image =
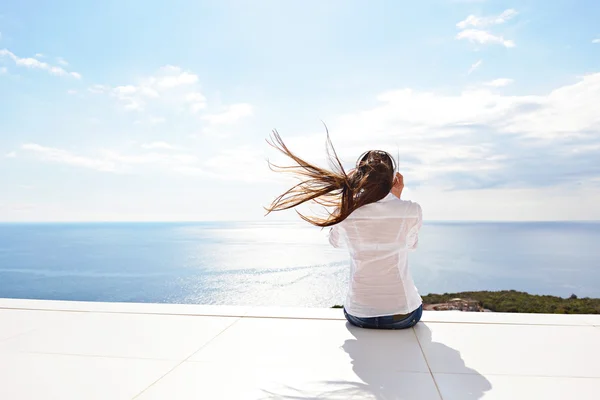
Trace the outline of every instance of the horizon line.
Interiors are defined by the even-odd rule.
[[[259,220],[143,220],[116,220],[94,221],[96,220],[66,221],[0,221],[0,225],[35,224],[137,224],[157,224],[162,223],[166,224],[185,223],[196,224],[205,223],[255,223],[259,222],[276,223],[293,223],[304,224],[304,221],[290,220],[273,220],[269,221]],[[591,219],[587,220],[583,219],[544,220],[460,220],[424,220],[423,224],[434,223],[600,223],[600,219]]]

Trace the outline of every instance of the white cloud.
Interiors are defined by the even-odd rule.
[[[470,26],[482,28],[483,27],[487,27],[493,25],[497,25],[502,24],[516,16],[519,13],[513,9],[507,9],[500,14],[496,16],[483,17],[479,17],[474,15],[470,15],[464,20],[459,22],[456,26],[461,29],[465,29]]]
[[[8,69],[5,67],[0,67],[0,74],[4,74],[8,72]]]
[[[155,74],[141,78],[136,82],[113,86],[95,84],[87,88],[90,93],[105,95],[113,98],[120,107],[126,111],[136,112],[132,122],[137,125],[155,125],[169,121],[169,128],[175,130],[179,129],[184,130],[184,134],[189,137],[192,130],[206,132],[217,125],[223,125],[232,124],[242,118],[252,115],[252,105],[245,103],[241,103],[229,105],[225,104],[222,108],[215,107],[215,112],[211,114],[207,113],[207,97],[202,93],[198,77],[194,73],[172,65],[168,65],[159,69]],[[204,120],[205,124],[198,126],[200,121]]]
[[[88,90],[93,93],[111,93],[126,110],[133,111],[148,111],[153,105],[160,108],[187,108],[189,112],[194,113],[206,107],[206,98],[199,92],[197,75],[175,66],[168,65],[159,69],[156,74],[143,79],[137,84],[130,84],[111,87],[100,85],[93,85]]]
[[[189,93],[186,97],[186,101],[190,103],[190,109],[192,113],[197,113],[201,110],[205,109],[206,107],[206,100],[205,96],[198,92],[191,92],[193,93]]]
[[[17,153],[13,151],[8,153],[5,156],[5,157],[10,158],[15,158],[17,157]]]
[[[45,56],[44,54],[40,53],[36,53],[35,56],[37,58],[44,58]]]
[[[149,123],[153,125],[164,123],[166,122],[166,118],[162,117],[157,117],[151,116],[148,120]]]
[[[70,89],[72,90],[68,90],[67,93],[70,95],[76,95],[78,93],[77,90],[76,90]]]
[[[600,73],[585,76],[576,82],[539,95],[508,95],[483,86],[467,88],[461,92],[428,92],[408,89],[394,90],[379,94],[375,107],[326,119],[337,151],[347,166],[351,166],[358,154],[369,148],[381,148],[395,154],[399,148],[400,166],[406,178],[408,195],[426,208],[430,217],[444,215],[447,199],[452,199],[449,214],[456,218],[491,218],[518,219],[520,206],[529,211],[546,205],[546,195],[579,190],[574,185],[586,188],[596,201],[600,198],[600,169],[596,155],[600,146],[600,118],[595,105],[600,102]],[[19,151],[19,158],[32,155],[40,160],[109,172],[140,174],[177,174],[214,180],[250,183],[267,181],[274,192],[288,188],[278,183],[280,176],[269,171],[265,161],[269,148],[263,144],[233,144],[207,156],[193,150],[186,143],[148,142],[122,150],[103,150],[85,154],[37,145]],[[286,136],[285,127],[281,127],[281,133],[292,150],[301,156],[325,164],[323,148],[325,137],[321,126],[314,132],[298,132],[297,136]],[[572,204],[550,196],[553,205]],[[272,160],[280,164],[288,164],[275,154]],[[523,214],[524,219],[543,214]],[[577,207],[577,216],[586,214]],[[562,210],[560,215],[576,215]],[[553,215],[545,208],[546,216]],[[586,206],[589,213],[593,206]]]
[[[186,97],[186,101],[191,102],[206,102],[206,100],[205,96],[200,93],[196,92],[195,92],[188,94]]]
[[[158,117],[150,115],[144,118],[135,120],[133,124],[141,125],[145,124],[150,125],[156,125],[166,123],[167,119],[163,117]]]
[[[23,58],[16,55],[12,52],[6,49],[0,49],[0,57],[7,57],[11,59],[18,66],[24,67],[32,69],[39,69],[47,71],[52,75],[61,76],[71,76],[77,79],[81,78],[80,74],[76,72],[68,72],[63,68],[58,66],[54,66],[47,63],[39,60],[35,58]]]
[[[198,158],[194,155],[186,153],[168,153],[170,154],[161,153],[123,154],[115,151],[107,150],[102,152],[101,153],[101,157],[106,160],[117,163],[121,170],[131,170],[131,167],[138,166],[149,166],[154,168],[158,167],[164,169],[172,169],[181,166],[194,165],[198,164]]]
[[[505,78],[500,78],[487,82],[484,83],[485,86],[496,87],[503,87],[511,84],[515,81],[513,79]]]
[[[98,84],[94,84],[88,88],[88,91],[94,94],[100,94],[105,93],[110,89],[107,86]]]
[[[499,44],[509,48],[515,47],[515,43],[511,40],[506,40],[501,36],[495,35],[487,31],[476,29],[468,29],[458,33],[456,36],[456,39],[461,40],[467,40],[473,43],[477,43],[485,45],[488,44]]]
[[[592,40],[592,43],[596,44],[600,44],[600,38],[599,38]]]
[[[153,78],[151,84],[164,89],[169,89],[184,85],[189,85],[197,83],[198,79],[197,75],[184,71],[179,67],[168,65],[161,68],[159,76]]]
[[[60,65],[64,66],[68,66],[69,64],[65,59],[61,57],[57,57],[56,60],[56,62]]]
[[[274,175],[272,171],[268,168],[265,155],[263,151],[247,146],[241,146],[224,150],[208,158],[204,163],[200,172],[221,179],[232,181],[239,181],[248,183],[267,182],[272,182],[275,180],[281,180],[282,176]],[[223,168],[223,166],[230,166],[235,164],[235,168]]]
[[[479,59],[481,60],[479,60],[473,64],[472,64],[467,73],[469,75],[479,68],[482,65],[483,61],[483,60]]]
[[[213,125],[219,125],[232,124],[238,121],[239,119],[253,115],[253,109],[251,105],[246,103],[240,103],[231,105],[224,111],[220,113],[201,116],[203,117],[201,118]]]
[[[165,142],[163,142],[157,141],[159,142],[154,142],[142,144],[141,147],[144,149],[155,149],[174,150],[178,148],[174,146]]]
[[[197,113],[206,108],[206,103],[198,102],[200,103],[193,103],[190,107],[190,111],[193,113]]]
[[[43,160],[60,164],[64,164],[108,172],[116,172],[116,164],[110,160],[90,158],[73,154],[65,150],[49,147],[42,146],[34,143],[29,143],[21,146],[22,149],[33,153]]]
[[[140,146],[144,150],[150,150],[150,152],[125,152],[107,149],[99,150],[90,155],[81,155],[62,149],[44,146],[34,143],[22,144],[21,149],[29,154],[42,161],[105,172],[114,173],[146,173],[153,170],[165,172],[182,173],[184,169],[199,169],[194,175],[200,175],[203,168],[201,161],[197,156],[189,152],[179,151],[179,147],[162,142],[154,142]],[[169,150],[169,152],[163,152],[159,150]]]
[[[336,150],[347,166],[351,167],[357,155],[370,148],[384,149],[395,155],[399,149],[401,168],[414,185],[437,187],[438,195],[445,190],[471,189],[478,190],[502,187],[522,188],[551,187],[582,184],[600,188],[600,169],[595,152],[600,146],[600,117],[596,106],[600,101],[600,72],[582,77],[578,82],[558,88],[544,95],[507,95],[485,88],[469,88],[457,94],[426,92],[404,89],[382,93],[378,98],[380,104],[375,107],[327,121]],[[324,145],[324,132],[288,137],[281,131],[286,143],[297,154],[308,158]],[[318,159],[311,159],[325,164],[324,152],[318,152]]]

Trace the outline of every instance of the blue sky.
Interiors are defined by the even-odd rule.
[[[315,162],[324,162],[324,119],[342,159],[349,167],[362,151],[378,147],[399,155],[406,182],[405,196],[421,203],[428,220],[539,220],[600,219],[600,32],[600,3],[593,0],[516,1],[436,0],[424,2],[376,1],[159,1],[47,2],[25,0],[0,4],[0,221],[254,220],[262,218],[262,208],[291,182],[268,171],[265,159],[281,160],[263,141],[276,127],[293,150]],[[290,212],[274,219],[295,217]]]

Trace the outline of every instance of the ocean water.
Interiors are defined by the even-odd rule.
[[[94,301],[106,301],[327,307],[343,302],[349,275],[347,254],[343,251],[330,248],[325,231],[301,223],[99,223],[95,224],[0,224],[0,297]],[[420,236],[420,247],[409,259],[414,281],[422,294],[459,291],[515,289],[532,293],[568,296],[575,292],[578,296],[600,297],[600,223],[425,223]]]

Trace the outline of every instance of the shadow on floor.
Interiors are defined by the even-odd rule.
[[[353,327],[348,324],[348,328],[355,338],[346,341],[343,347],[352,359],[354,373],[364,382],[361,392],[369,398],[381,400],[414,399],[430,395],[420,391],[414,386],[419,384],[428,385],[431,379],[430,374],[408,374],[400,372],[394,368],[394,360],[401,360],[406,356],[401,349],[389,348],[386,354],[382,354],[382,350],[375,350],[384,347],[378,344],[377,337],[365,330]],[[421,322],[416,328],[419,332],[418,339],[422,348],[428,349],[429,354],[435,353],[437,359],[443,359],[449,365],[459,368],[461,374],[469,374],[473,378],[469,387],[452,386],[452,399],[469,400],[477,400],[483,398],[485,392],[491,389],[491,384],[486,378],[473,369],[467,368],[458,351],[441,343],[432,341],[431,329]],[[405,333],[416,334],[412,329],[404,331]],[[436,394],[431,394],[433,398],[438,398]],[[406,361],[402,365],[406,368]]]
[[[407,340],[413,341],[416,332],[412,329],[384,332],[358,328],[347,324],[347,328],[354,338],[346,340],[341,348],[350,356],[354,374],[363,382],[339,381],[321,382],[320,390],[312,391],[307,388],[303,390],[287,387],[285,391],[295,393],[284,395],[265,391],[269,395],[265,398],[290,399],[296,400],[339,399],[416,400],[440,399],[439,395],[432,382],[431,374],[427,372],[409,373],[411,361],[407,357],[422,358],[422,354],[414,353],[414,347],[409,355],[406,349],[398,348],[398,335],[406,335]],[[468,387],[453,385],[451,399],[478,400],[492,387],[489,381],[475,370],[466,367],[458,351],[441,343],[433,342],[430,329],[422,322],[418,327],[419,334],[418,338],[422,347],[428,349],[429,354],[435,353],[437,359],[442,359],[462,374],[469,374],[472,378]],[[323,391],[323,383],[327,390]],[[415,361],[415,371],[418,369]]]

